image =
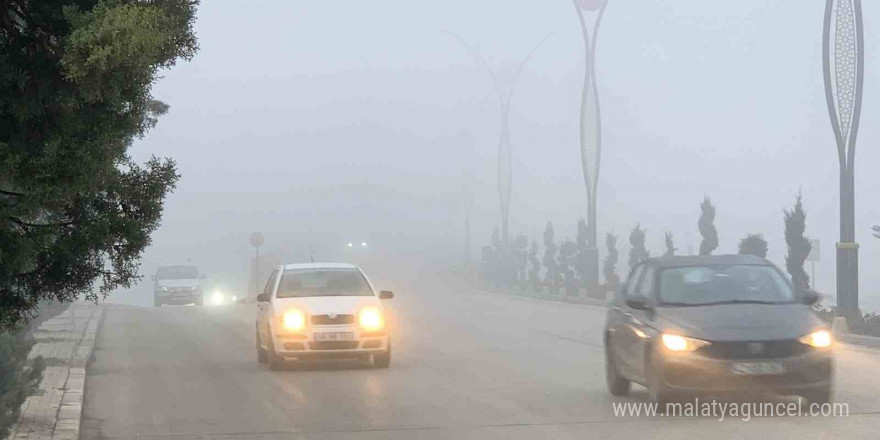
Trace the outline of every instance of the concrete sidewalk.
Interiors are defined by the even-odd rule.
[[[79,438],[85,380],[85,369],[94,348],[95,340],[103,308],[91,303],[74,303],[59,315],[46,321],[35,330],[34,337],[37,342],[31,352],[30,357],[42,356],[46,362],[46,368],[37,394],[28,398],[23,405],[18,424],[12,431],[9,439],[49,440],[54,439],[75,440]]]

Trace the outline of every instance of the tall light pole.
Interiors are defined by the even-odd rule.
[[[463,147],[462,176],[462,205],[464,216],[464,265],[465,269],[470,269],[472,244],[471,235],[471,221],[474,203],[474,179],[472,165],[474,158],[474,147],[472,137],[470,135],[461,137],[460,141]]]
[[[855,216],[854,155],[860,118],[864,77],[864,39],[861,0],[826,0],[823,30],[823,72],[826,100],[836,142],[840,172],[840,240],[837,244],[837,296],[838,314],[846,318],[851,326],[860,315],[858,301],[858,245],[855,240]]]
[[[453,37],[465,47],[469,54],[481,63],[487,71],[492,79],[498,96],[501,114],[501,129],[498,152],[498,187],[502,219],[502,240],[506,246],[509,242],[509,220],[510,200],[512,189],[512,153],[510,144],[509,123],[509,116],[510,104],[515,86],[521,73],[528,62],[537,51],[555,32],[548,33],[528,54],[514,71],[498,71],[492,68],[476,49],[465,40],[452,32],[444,30],[443,32]]]
[[[601,157],[601,117],[596,77],[595,58],[597,37],[600,23],[607,5],[607,0],[572,0],[581,25],[586,56],[585,75],[582,93],[580,128],[580,146],[583,175],[587,194],[588,210],[587,220],[588,230],[588,249],[590,255],[588,289],[593,290],[598,284],[599,263],[597,241],[597,188]]]

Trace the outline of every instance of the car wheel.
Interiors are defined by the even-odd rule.
[[[386,352],[382,354],[373,355],[373,363],[376,368],[387,368],[390,366],[391,358],[392,353],[390,339],[388,343],[388,348]]]
[[[262,348],[259,332],[257,329],[256,334],[256,340],[257,362],[263,364],[267,363],[267,355],[266,350]]]
[[[270,340],[267,344],[268,345],[267,356],[267,363],[270,370],[277,371],[283,369],[284,365],[284,359],[276,354],[274,347],[274,342]],[[270,338],[271,336],[271,330],[270,332]]]
[[[615,356],[612,347],[608,345],[608,342],[606,341],[605,363],[606,383],[609,393],[615,396],[625,396],[629,394],[631,387],[631,382],[620,375],[620,374],[617,368]]]
[[[809,404],[815,404],[820,406],[831,402],[831,396],[832,392],[830,386],[826,386],[821,388],[813,390],[806,391],[801,395],[807,400]]]

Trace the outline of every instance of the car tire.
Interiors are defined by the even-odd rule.
[[[392,354],[390,339],[388,343],[388,348],[385,353],[376,355],[375,353],[373,356],[373,363],[376,368],[388,368],[390,365]]]
[[[267,356],[267,363],[270,370],[275,371],[282,370],[285,365],[284,359],[276,354],[273,341],[267,341],[268,349],[266,350]],[[271,329],[270,334],[271,336]]]
[[[615,357],[612,347],[606,342],[605,356],[606,360],[605,364],[606,380],[607,390],[614,396],[625,396],[629,394],[631,387],[631,382],[627,379],[621,376],[618,369],[617,369]]]
[[[260,337],[258,329],[256,332],[256,344],[257,358],[257,362],[261,364],[267,364],[267,355],[266,350],[262,348]]]
[[[812,390],[805,391],[802,395],[808,402],[810,405],[815,404],[820,406],[832,402],[832,391],[830,386],[826,386],[821,388]]]

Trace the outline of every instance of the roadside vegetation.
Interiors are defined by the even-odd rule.
[[[555,226],[550,222],[545,227],[541,246],[534,239],[529,247],[527,236],[520,236],[511,247],[506,247],[496,229],[492,236],[491,245],[483,248],[482,273],[483,282],[489,287],[529,294],[579,296],[603,300],[607,293],[615,291],[621,279],[619,268],[618,236],[611,232],[605,234],[604,258],[601,263],[602,280],[592,290],[586,265],[591,263],[586,258],[590,255],[585,237],[586,223],[581,219],[576,224],[576,239],[557,239]],[[786,245],[786,269],[794,284],[802,288],[811,288],[811,281],[803,266],[812,248],[807,232],[807,215],[802,196],[799,192],[791,209],[783,209],[783,223]],[[715,223],[716,209],[707,195],[701,203],[697,229],[701,233],[700,255],[711,255],[719,246],[718,232]],[[646,244],[649,240],[648,229],[637,223],[628,235],[627,271],[643,260],[652,257]],[[738,241],[738,253],[767,258],[769,245],[762,233],[750,233]],[[880,313],[866,313],[861,321],[850,327],[853,332],[880,337]],[[663,257],[675,256],[678,250],[671,232],[665,232]],[[835,307],[815,306],[816,313],[829,322],[836,314]],[[504,269],[522,265],[522,271]],[[880,226],[875,226],[876,235],[880,238]]]
[[[0,199],[0,415],[0,437],[17,418],[20,405],[39,382],[42,370],[39,359],[27,360],[32,345],[28,324],[42,313],[41,305],[85,299],[98,301],[118,287],[129,287],[138,280],[139,261],[161,219],[164,198],[174,189],[179,177],[173,160],[154,158],[142,164],[132,160],[127,151],[134,140],[144,136],[170,107],[152,97],[150,90],[162,71],[172,67],[180,60],[190,60],[198,49],[193,27],[198,0],[64,0],[5,2],[0,15]]]

